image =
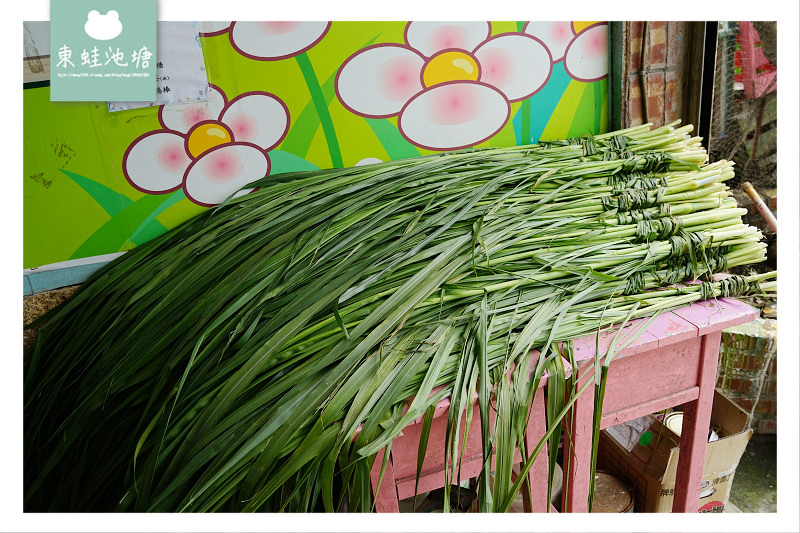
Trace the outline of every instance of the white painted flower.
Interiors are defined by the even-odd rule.
[[[608,23],[603,22],[590,25],[575,35],[565,52],[564,61],[566,71],[575,80],[589,82],[596,81],[608,77]]]
[[[220,88],[210,85],[210,101],[185,104],[166,104],[159,109],[159,120],[163,128],[143,134],[131,143],[123,157],[123,173],[130,184],[139,191],[150,194],[165,194],[183,188],[188,199],[201,206],[212,206],[218,204],[237,191],[244,195],[253,189],[240,190],[246,185],[267,175],[270,169],[269,152],[281,142],[288,131],[289,115],[285,104],[272,94],[258,91],[245,93],[228,102]]]
[[[331,22],[325,21],[236,21],[232,22],[216,22],[208,23],[208,29],[202,36],[213,36],[228,33],[231,44],[242,56],[257,60],[277,60],[289,58],[303,53],[319,42],[325,35],[330,28]]]
[[[204,37],[208,37],[222,34],[228,32],[233,21],[205,21],[200,23],[201,30],[200,35]]]
[[[539,39],[547,46],[551,53],[554,62],[562,60],[567,47],[575,35],[573,31],[572,23],[568,21],[529,21],[524,27],[523,32]]]
[[[384,162],[380,159],[372,157],[368,157],[360,160],[353,166],[362,166],[380,163]]]
[[[457,23],[411,22],[405,28],[405,44],[380,44],[367,47],[349,57],[337,73],[336,92],[341,103],[353,113],[370,118],[398,117],[398,127],[402,135],[414,145],[431,150],[451,150],[476,145],[495,135],[507,123],[510,113],[510,103],[530,97],[546,84],[552,69],[552,59],[549,51],[539,38],[522,33],[506,33],[491,37],[491,25],[487,22],[461,22]]]
[[[552,51],[554,63],[563,60],[566,71],[574,80],[588,82],[597,81],[608,76],[608,24],[604,22],[545,22],[533,21],[526,24],[524,32],[541,40]]]

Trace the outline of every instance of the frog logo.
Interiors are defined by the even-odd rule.
[[[93,39],[103,41],[111,40],[119,36],[122,32],[123,26],[119,18],[118,12],[114,10],[109,10],[104,16],[98,10],[91,10],[87,16],[87,20],[84,25],[84,29],[87,35]]]

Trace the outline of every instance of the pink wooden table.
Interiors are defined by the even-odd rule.
[[[698,303],[658,316],[641,336],[616,355],[610,365],[603,406],[601,429],[678,405],[684,405],[683,426],[672,512],[698,512],[699,494],[716,377],[718,356],[722,329],[754,320],[759,313],[748,305],[733,299],[722,298]],[[564,458],[564,494],[562,510],[566,512],[587,512],[590,481],[590,461],[592,442],[594,400],[591,386],[575,402],[574,414],[565,433]],[[575,360],[579,386],[587,381],[594,372],[594,360],[596,349],[596,335],[591,335],[575,341]],[[600,345],[601,354],[612,343],[615,332],[601,335]],[[635,321],[625,329],[632,330],[639,321]]]
[[[371,480],[373,491],[378,488],[375,498],[375,511],[380,512],[399,512],[399,501],[414,496],[415,492],[418,449],[422,430],[422,416],[403,430],[403,434],[393,440],[386,470],[379,486],[378,481],[384,456],[383,450],[378,453],[371,472]],[[444,448],[450,398],[446,398],[437,404],[429,435],[429,439],[417,490],[420,494],[445,486],[445,465]],[[521,490],[526,511],[547,512],[550,506],[547,497],[547,446],[545,445],[537,457],[530,471],[528,481]],[[472,419],[465,446],[459,445],[459,451],[463,454],[460,473],[461,481],[477,477],[483,468],[480,413],[477,405],[473,405]],[[546,375],[541,381],[533,400],[525,441],[528,449],[533,450],[546,432],[544,392],[547,380]],[[494,427],[495,409],[490,409],[490,427]],[[518,449],[514,460],[521,462],[522,458]],[[463,439],[464,416],[462,420],[462,431],[459,440]],[[451,472],[451,482],[456,480],[456,474]],[[566,371],[569,372],[569,365],[565,362]],[[532,365],[538,358],[532,357]]]

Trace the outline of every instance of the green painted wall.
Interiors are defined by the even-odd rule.
[[[304,23],[292,28],[240,23],[217,25],[215,32],[201,36],[208,77],[218,101],[203,108],[211,130],[188,125],[182,130],[175,124],[191,115],[189,103],[109,113],[105,102],[89,103],[50,102],[48,84],[29,84],[23,92],[24,120],[24,268],[127,250],[164,232],[222,200],[244,184],[268,173],[354,165],[374,158],[385,161],[466,146],[504,146],[608,131],[607,24],[567,23],[486,22],[468,27],[398,22],[334,22],[321,29]],[[285,35],[295,47],[277,58],[269,55]],[[222,128],[230,133],[211,148],[198,148]],[[452,49],[450,56],[436,51],[443,48]],[[234,171],[224,165],[238,163]]]

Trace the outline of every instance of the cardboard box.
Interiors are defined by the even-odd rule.
[[[651,416],[650,434],[652,438],[648,444],[647,435],[634,446],[630,452],[605,430],[601,432],[598,455],[598,467],[630,482],[635,492],[635,512],[671,512],[679,454],[680,437],[665,426],[655,416]],[[710,426],[719,434],[719,439],[707,444],[698,512],[723,512],[728,500],[735,471],[752,434],[753,429],[747,429],[747,413],[716,390],[715,393]]]

